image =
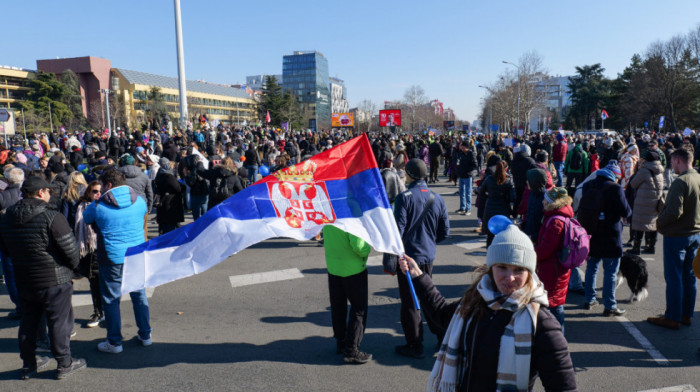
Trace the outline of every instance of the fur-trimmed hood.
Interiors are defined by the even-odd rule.
[[[566,196],[558,199],[553,202],[555,203],[549,203],[545,206],[544,211],[547,216],[546,212],[551,212],[563,209],[568,206],[571,210],[571,207],[573,200],[570,196]],[[572,211],[572,217],[573,215],[573,209]]]

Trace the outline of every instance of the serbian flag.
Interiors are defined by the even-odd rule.
[[[602,110],[601,112],[601,116],[602,120],[605,120],[609,118],[609,116],[606,110]]]
[[[307,240],[316,236],[324,225],[333,225],[363,239],[379,252],[403,255],[404,249],[380,173],[375,162],[367,135],[361,135],[296,165],[277,171],[244,189],[213,208],[194,222],[127,250],[123,272],[122,293],[156,286],[203,272],[234,254],[254,244],[273,237],[287,237],[299,240]]]
[[[266,123],[270,123],[271,122],[271,118],[270,116],[269,109],[266,114]]]

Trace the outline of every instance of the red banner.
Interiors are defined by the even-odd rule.
[[[380,110],[380,127],[395,126],[401,126],[401,110],[397,109],[392,110]]]

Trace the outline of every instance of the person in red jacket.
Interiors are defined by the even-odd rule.
[[[570,270],[561,265],[559,259],[561,254],[565,224],[562,220],[554,218],[558,216],[571,219],[574,215],[572,207],[572,199],[567,193],[565,189],[560,187],[555,187],[545,193],[545,197],[543,201],[544,209],[544,219],[539,232],[537,244],[535,248],[537,256],[537,267],[536,272],[548,293],[549,309],[555,316],[564,330],[564,308],[570,275]]]
[[[568,151],[568,146],[564,137],[561,133],[558,133],[556,137],[558,143],[554,145],[552,155],[552,161],[556,170],[557,174],[557,179],[556,186],[559,187],[563,186],[563,171],[564,163],[566,159]]]

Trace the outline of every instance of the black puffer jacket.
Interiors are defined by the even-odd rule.
[[[223,166],[217,165],[213,169],[201,171],[201,175],[209,180],[209,191],[208,208],[210,209],[227,199],[231,196],[239,192],[243,189],[239,176]],[[198,171],[202,168],[199,164],[198,166]],[[225,185],[221,184],[225,181]]]
[[[72,271],[79,265],[79,250],[74,236],[64,216],[57,211],[50,209],[48,204],[42,200],[36,199],[23,199],[10,208],[0,221],[0,247],[3,253],[10,256],[14,265],[16,282],[20,289],[38,290],[70,282],[73,276]]]
[[[161,168],[158,172],[154,181],[160,200],[160,205],[157,209],[157,214],[156,219],[159,224],[166,225],[174,225],[178,223],[184,222],[184,210],[183,201],[184,185],[177,181],[172,172]]]
[[[536,378],[539,376],[546,391],[577,391],[575,373],[568,349],[568,344],[563,335],[559,324],[551,313],[541,306],[537,318],[537,325],[532,343],[529,390],[533,390]],[[486,315],[471,325],[465,336],[468,342],[476,342],[470,354],[472,366],[466,370],[463,380],[459,380],[458,390],[466,392],[473,391],[495,391],[501,338],[514,313],[506,310],[495,311],[488,309]],[[459,300],[449,304],[434,285],[431,279],[426,273],[412,280],[425,314],[439,327],[446,330],[459,304]]]

